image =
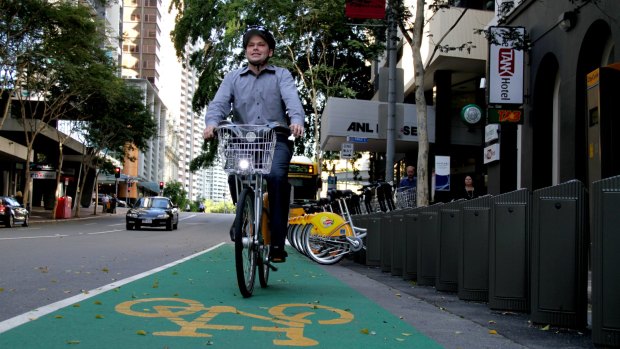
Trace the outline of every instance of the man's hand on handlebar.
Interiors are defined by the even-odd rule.
[[[293,124],[291,124],[290,127],[291,132],[292,136],[296,137],[300,137],[303,135],[304,129],[303,125]]]
[[[216,127],[211,125],[206,127],[203,133],[203,138],[207,140],[214,137],[214,132],[215,128]]]

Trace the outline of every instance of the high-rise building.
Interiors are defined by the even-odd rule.
[[[174,148],[177,143],[172,109],[168,107],[169,101],[162,98],[160,76],[161,68],[161,48],[163,40],[171,40],[162,35],[162,12],[166,14],[161,0],[124,0],[123,5],[123,31],[121,75],[130,83],[143,91],[146,105],[151,109],[157,125],[157,134],[150,140],[149,148],[145,153],[135,150],[130,152],[129,157],[137,159],[133,161],[128,158],[124,160],[123,173],[132,178],[138,183],[138,187],[151,193],[159,192],[159,181],[167,181],[177,175],[178,159]],[[128,196],[133,198],[137,197],[137,191],[128,191]]]
[[[150,82],[143,87],[147,92],[149,84],[153,89],[149,93],[153,101],[158,101],[166,111],[165,115],[160,113],[158,117],[159,132],[157,137],[151,143],[155,148],[138,157],[138,172],[127,174],[137,176],[149,182],[144,184],[145,188],[155,187],[154,181],[179,181],[187,192],[190,200],[205,198],[221,200],[229,195],[227,191],[223,194],[219,189],[216,193],[210,193],[211,180],[217,180],[215,187],[226,187],[226,177],[222,170],[217,176],[210,176],[206,179],[206,170],[200,170],[194,173],[190,171],[190,162],[200,154],[203,141],[204,119],[202,113],[195,112],[191,106],[192,99],[198,84],[198,77],[187,61],[181,64],[177,59],[173,45],[168,33],[174,28],[175,12],[166,11],[170,6],[170,0],[124,0],[124,10],[122,76],[135,83],[141,79]],[[185,49],[190,52],[198,48],[189,46]],[[153,162],[154,156],[158,156],[157,161]]]

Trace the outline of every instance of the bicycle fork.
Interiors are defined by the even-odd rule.
[[[261,174],[257,174],[255,180],[255,198],[254,196],[255,203],[254,207],[255,207],[254,222],[256,230],[261,232],[260,241],[257,233],[254,237],[254,243],[259,250],[257,251],[264,264],[268,266],[271,270],[275,271],[279,270],[269,261],[270,239],[270,233],[268,225],[268,215],[264,208],[269,208],[268,199],[267,195],[263,193],[263,189],[262,185],[263,179]]]

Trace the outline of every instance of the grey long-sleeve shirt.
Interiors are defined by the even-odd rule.
[[[215,96],[209,104],[205,117],[206,126],[215,126],[229,114],[232,108],[234,122],[244,124],[252,124],[261,125],[276,122],[284,127],[290,124],[304,125],[304,111],[300,101],[295,83],[289,71],[269,64],[257,77],[247,66],[231,72],[226,75]],[[287,111],[291,122],[287,118]]]

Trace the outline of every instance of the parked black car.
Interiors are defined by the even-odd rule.
[[[13,227],[17,223],[21,223],[22,226],[27,227],[29,224],[29,214],[28,210],[21,205],[15,198],[7,196],[0,196],[0,219],[6,227]]]
[[[177,206],[173,204],[169,198],[158,196],[153,197],[144,197],[139,199],[126,213],[126,229],[131,230],[135,228],[137,230],[144,226],[155,227],[165,226],[166,230],[178,229],[179,211]]]

